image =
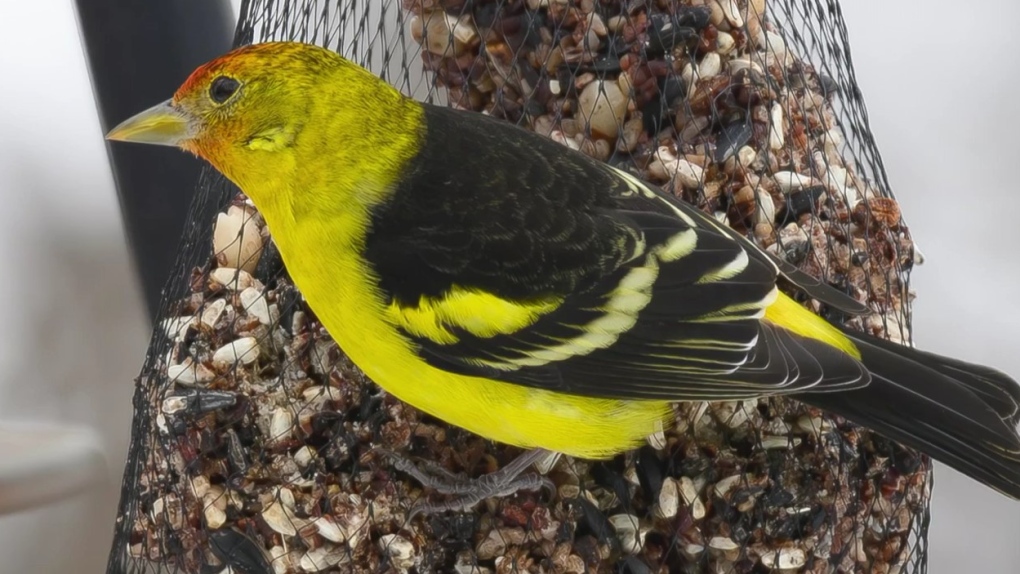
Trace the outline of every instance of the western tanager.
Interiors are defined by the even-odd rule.
[[[1020,499],[1020,439],[1016,431],[1020,386],[1001,372],[901,346],[831,325],[776,289],[785,280],[823,303],[860,313],[859,303],[788,266],[699,210],[627,174],[545,138],[484,115],[423,104],[405,97],[374,75],[328,50],[298,43],[268,43],[241,48],[198,68],[170,99],[125,121],[109,133],[109,139],[177,146],[204,158],[241,188],[261,211],[293,280],[337,343],[368,376],[395,396],[432,415],[495,441],[589,458],[605,458],[634,447],[670,416],[669,402],[728,400],[783,394],[837,414],[923,452],[1012,497]],[[503,492],[514,476],[502,476],[499,485],[483,492]]]

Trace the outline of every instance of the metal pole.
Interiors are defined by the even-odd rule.
[[[232,44],[234,20],[229,0],[169,0],[134,2],[119,0],[76,0],[77,16],[101,123],[104,133],[122,120],[152,104],[167,98],[196,66],[229,50]],[[188,155],[156,146],[107,146],[130,248],[140,278],[150,319],[155,319],[164,286],[174,262],[188,207],[194,194],[201,164]]]

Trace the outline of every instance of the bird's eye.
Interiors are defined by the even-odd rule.
[[[240,86],[239,82],[233,78],[225,76],[219,76],[212,81],[209,91],[211,99],[217,103],[223,103],[231,97],[237,90]]]

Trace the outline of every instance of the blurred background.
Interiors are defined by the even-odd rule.
[[[0,298],[6,309],[0,336],[0,420],[66,423],[95,429],[108,462],[104,479],[85,494],[43,508],[0,517],[0,572],[101,572],[105,567],[129,434],[133,381],[143,360],[149,334],[145,308],[131,260],[71,0],[0,1],[0,230]],[[1015,240],[1020,198],[1016,185],[1020,111],[1014,102],[1020,83],[1020,40],[999,24],[1020,19],[1020,4],[1001,0],[974,1],[963,10],[958,2],[854,0],[842,4],[852,43],[855,70],[870,111],[871,123],[893,186],[914,237],[928,261],[913,274],[915,340],[919,347],[996,367],[1020,377],[1020,269]],[[1012,572],[1020,561],[1020,506],[940,466],[936,472],[929,558],[930,574],[949,574],[977,568],[989,572]]]

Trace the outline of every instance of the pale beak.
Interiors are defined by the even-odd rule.
[[[168,100],[139,113],[124,121],[110,131],[105,138],[109,140],[173,146],[178,146],[183,142],[196,137],[196,123],[185,114],[177,109]]]

